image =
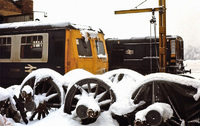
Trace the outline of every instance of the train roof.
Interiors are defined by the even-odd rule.
[[[74,29],[85,30],[96,31],[100,33],[104,33],[103,32],[102,30],[98,28],[99,29],[94,29],[90,26],[75,24],[71,23],[67,21],[58,22],[48,21],[28,21],[26,22],[22,22],[8,23],[0,24],[0,34],[9,34],[21,32],[27,32],[27,31],[31,32],[38,31],[36,32],[43,31],[53,30],[66,29]]]
[[[152,42],[153,42],[155,38],[156,37],[150,36],[152,37],[148,36],[144,36],[146,37],[135,37],[123,39],[113,38],[107,38],[106,41],[119,41],[128,42],[133,41],[138,42],[136,41],[140,42],[143,41],[144,42],[149,41],[151,38]],[[177,35],[167,35],[166,38],[169,39],[178,39],[182,41],[184,40],[179,36]],[[157,35],[156,40],[159,41],[159,37]]]

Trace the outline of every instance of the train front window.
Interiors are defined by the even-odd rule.
[[[41,36],[23,36],[21,39],[21,48],[20,57],[23,58],[42,58],[42,54],[43,42],[43,37]]]
[[[76,39],[76,41],[78,52],[79,57],[83,57],[81,56],[86,57],[91,57],[92,55],[91,46],[90,41],[87,41],[86,43],[85,39]]]
[[[0,39],[0,59],[10,59],[11,55],[11,38],[9,37],[3,37],[1,38]]]
[[[102,41],[96,41],[96,46],[97,54],[99,58],[105,58],[106,54],[105,56],[105,51],[104,46]]]
[[[176,45],[175,40],[171,40],[171,54],[176,54]]]

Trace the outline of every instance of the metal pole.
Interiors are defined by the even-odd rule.
[[[163,8],[163,10],[161,11],[159,11],[159,71],[162,72],[166,72],[166,4],[165,0],[159,0],[159,6],[162,6]]]

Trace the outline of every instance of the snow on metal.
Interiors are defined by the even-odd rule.
[[[135,120],[146,121],[146,117],[145,117],[149,111],[154,110],[158,111],[163,118],[164,123],[165,122],[173,116],[173,111],[170,105],[165,103],[155,103],[149,106],[145,109],[138,111],[135,116],[136,116],[135,119]]]
[[[59,27],[68,27],[70,26],[76,29],[85,30],[87,30],[91,32],[91,34],[93,30],[95,32],[93,33],[100,32],[102,31],[99,28],[95,29],[94,29],[90,26],[75,24],[71,23],[68,21],[28,21],[26,22],[22,22],[8,23],[0,24],[0,29],[13,29],[13,28],[15,29],[29,27],[40,27],[44,26]],[[91,37],[93,37],[92,35]]]
[[[138,82],[139,83],[139,87],[140,86],[149,82],[154,81],[165,81],[172,82],[183,85],[190,86],[191,86],[197,89],[197,93],[192,97],[197,101],[200,97],[200,81],[196,79],[186,78],[188,77],[183,77],[179,75],[170,74],[166,73],[152,73],[154,74],[150,74],[146,76],[144,76],[146,77]]]
[[[3,101],[11,97],[10,93],[5,89],[0,87],[0,101]]]
[[[63,87],[62,86],[66,83],[64,77],[57,72],[53,70],[46,68],[40,68],[42,69],[38,69],[29,74],[23,81],[21,84],[22,87],[26,81],[27,82],[30,78],[35,77],[35,81],[34,85],[35,85],[43,79],[46,78],[51,77],[54,83],[57,85],[61,92],[61,98],[63,103],[64,95]]]

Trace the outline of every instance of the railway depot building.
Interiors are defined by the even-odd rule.
[[[31,0],[0,0],[0,23],[8,23],[15,22],[28,21],[32,21],[34,19],[33,14],[33,1]]]

